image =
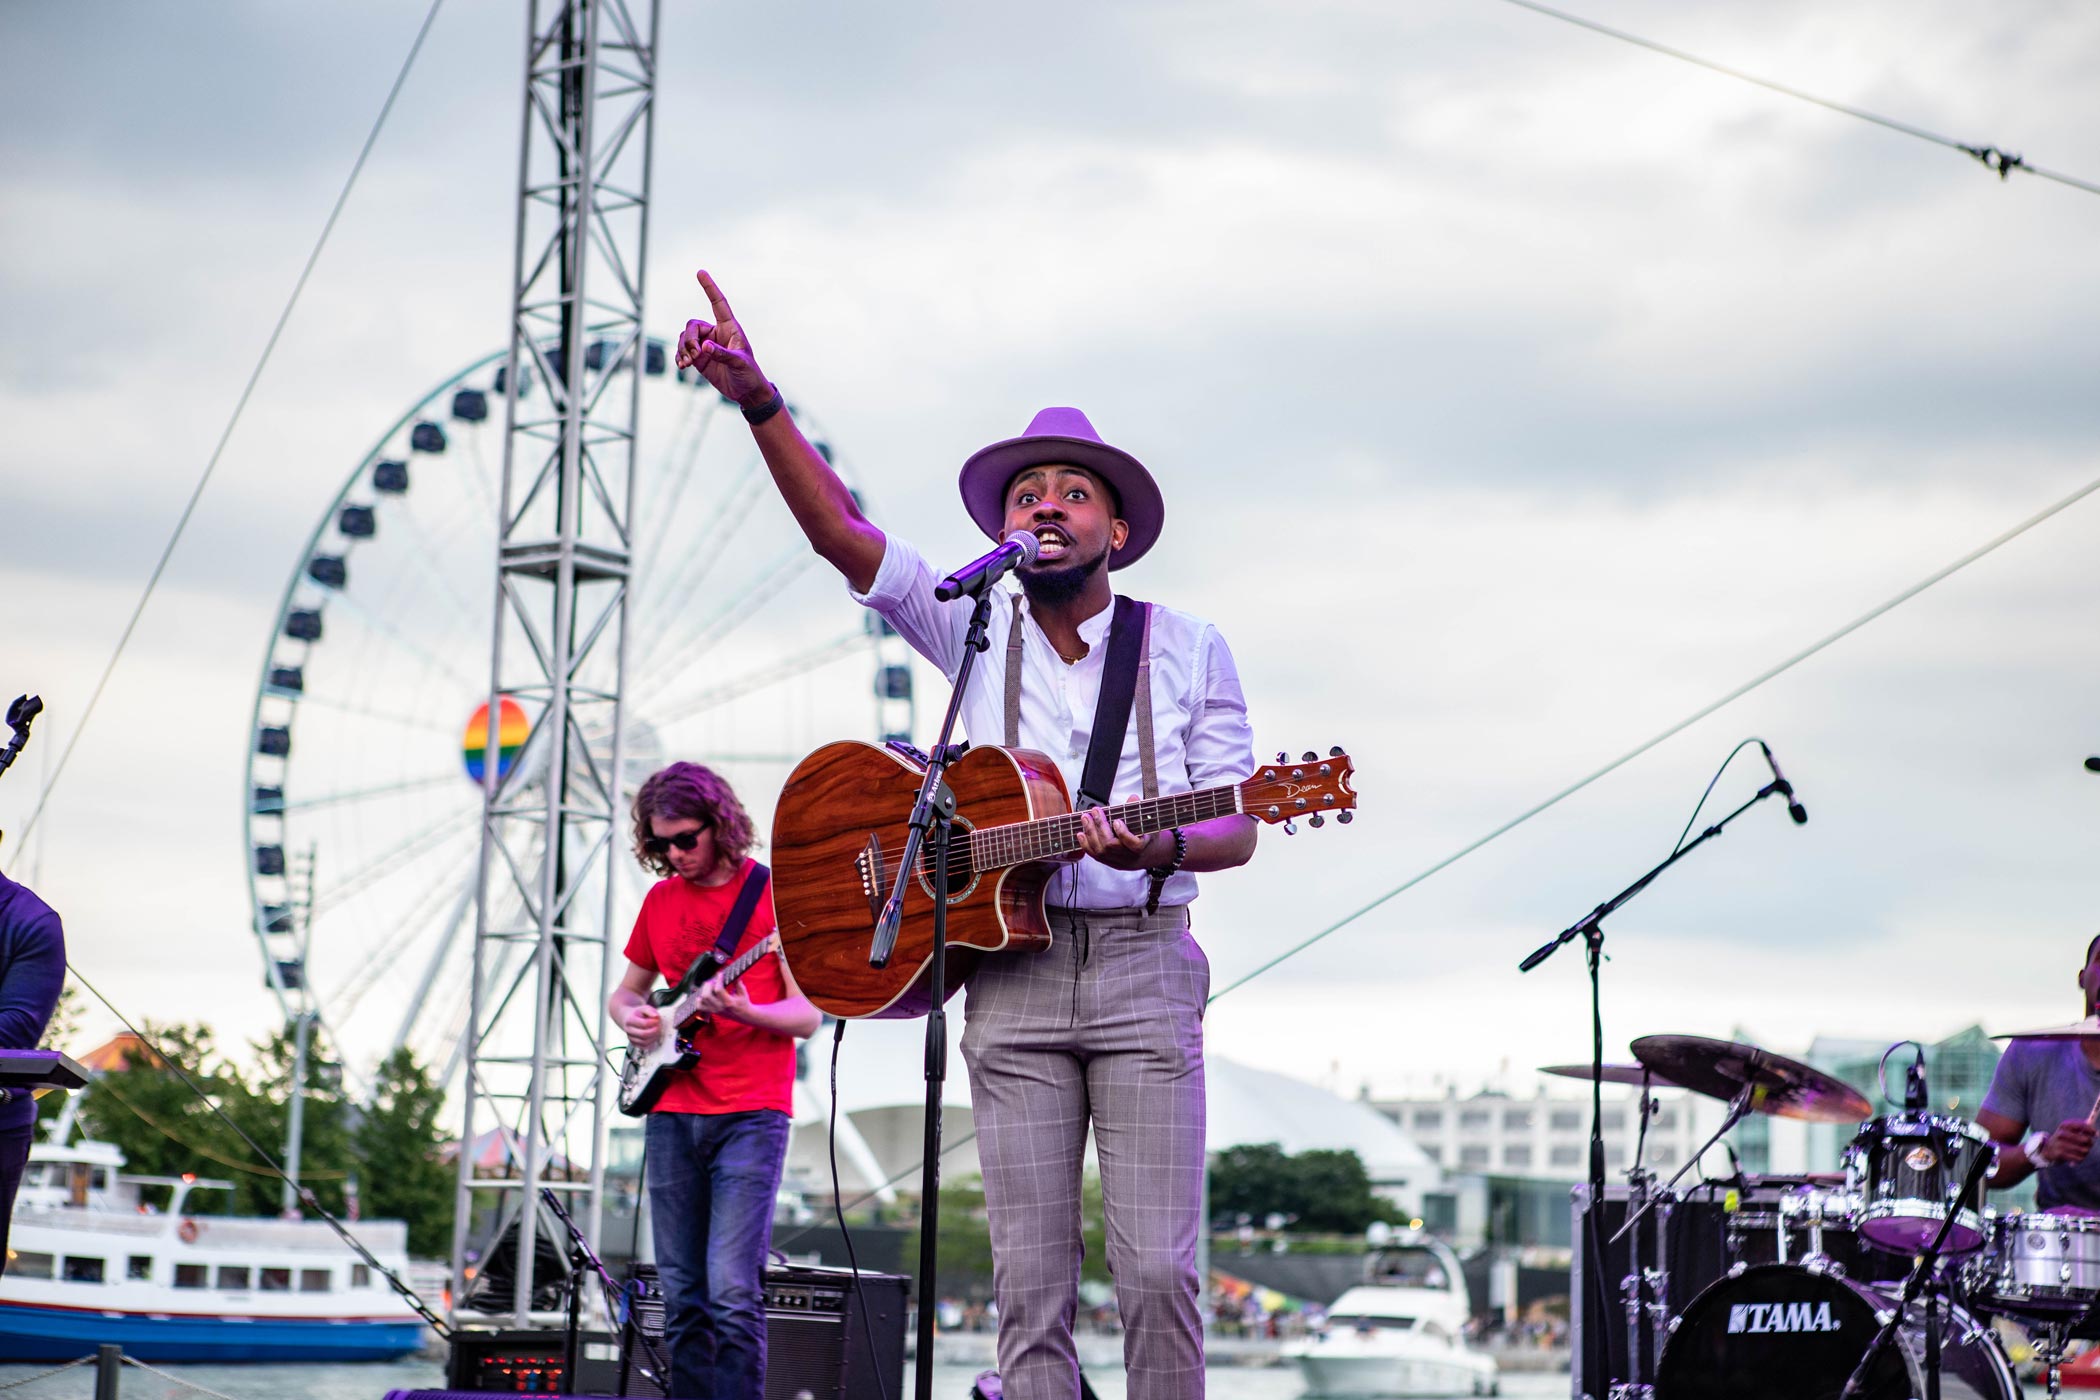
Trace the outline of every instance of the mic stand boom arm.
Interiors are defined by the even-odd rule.
[[[1579,936],[1585,939],[1592,1019],[1592,1118],[1589,1148],[1590,1220],[1600,1219],[1604,1196],[1605,1160],[1602,1130],[1603,1039],[1600,974],[1604,933],[1601,922],[1654,882],[1666,870],[1708,840],[1721,834],[1727,825],[1757,803],[1773,795],[1792,791],[1777,777],[1747,801],[1703,830],[1697,837],[1675,849],[1664,861],[1527,956],[1520,964],[1520,972],[1530,972],[1565,944]],[[1642,1369],[1638,1355],[1631,1360],[1635,1371]],[[1592,1256],[1601,1260],[1601,1253],[1593,1249]]]
[[[1791,786],[1776,780],[1761,788],[1753,797],[1702,831],[1697,837],[1673,851],[1670,856],[1626,888],[1596,908],[1582,920],[1559,933],[1554,938],[1526,957],[1520,965],[1520,971],[1528,972],[1542,963],[1563,945],[1580,936],[1601,936],[1601,921],[1648,887],[1666,870],[1711,838],[1718,836],[1729,823],[1762,800],[1774,795],[1791,795]]]

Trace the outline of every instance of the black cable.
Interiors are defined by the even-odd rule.
[[[638,1168],[633,1226],[630,1237],[630,1279],[622,1294],[622,1306],[626,1316],[622,1323],[622,1333],[641,1343],[655,1367],[658,1383],[669,1384],[670,1366],[634,1314],[638,1289],[646,1287],[642,1280],[633,1276],[639,1269],[639,1240],[641,1217],[646,1199],[646,1176],[648,1153],[646,1119]],[[631,1362],[631,1348],[627,1348],[622,1355],[623,1381]]]
[[[1695,724],[1817,654],[2100,489],[2100,479],[2095,479],[1744,683],[1736,687],[1623,754],[1424,869],[1211,994],[1206,1006],[1301,952],[1655,748]]]
[[[378,1271],[411,1308],[444,1338],[450,1338],[454,1329],[431,1309],[411,1286],[383,1264],[338,1219],[322,1207],[311,1192],[293,1180],[269,1153],[260,1146],[195,1083],[176,1060],[162,1052],[158,1046],[124,1016],[82,973],[68,962],[68,971],[137,1039],[217,1116],[282,1180],[293,1187],[303,1205],[321,1217],[342,1240],[370,1266]]]
[[[443,0],[433,1],[290,295],[183,510],[106,665],[22,829],[21,840],[27,841],[102,695],[189,522],[272,355],[433,24]]]
[[[1672,849],[1672,856],[1682,849],[1685,840],[1709,797],[1733,759],[1749,746],[1762,743],[1759,739],[1753,737],[1741,741],[1729,754],[1708,784],[1686,825]]]
[[[867,1350],[869,1367],[878,1388],[878,1400],[889,1400],[882,1369],[872,1340],[873,1322],[863,1288],[857,1257],[845,1218],[837,1160],[838,1074],[839,1052],[847,1022],[844,1018],[837,1018],[835,1024],[829,1075],[830,1096],[828,1132],[828,1152],[835,1216],[846,1252],[862,1323],[862,1337]],[[932,1365],[932,1357],[918,1358],[917,1364]],[[920,1298],[920,1307],[926,1306],[926,1299]]]
[[[1967,154],[2004,180],[2016,169],[2090,193],[2100,194],[2100,185],[2035,165],[1996,146],[1965,143],[1908,123],[1818,96],[1627,32],[1530,0],[1504,0],[1510,4],[1684,62],[1903,134]]]

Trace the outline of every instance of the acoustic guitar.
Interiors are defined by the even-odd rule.
[[[772,835],[774,906],[785,959],[802,991],[820,1009],[839,1018],[896,1018],[924,1015],[933,1004],[926,969],[933,948],[934,852],[929,844],[907,880],[902,922],[892,956],[882,970],[867,964],[876,921],[900,873],[899,863],[925,760],[907,747],[840,740],[816,750],[796,767],[777,805]],[[1035,750],[973,747],[945,771],[957,805],[949,858],[946,989],[951,996],[990,952],[1041,951],[1052,941],[1041,898],[1051,874],[1083,855],[1066,785],[1052,761]],[[1327,755],[1265,764],[1244,782],[1116,805],[1115,816],[1140,835],[1238,812],[1271,823],[1323,824],[1328,815],[1347,823],[1356,804],[1350,759],[1337,747]]]

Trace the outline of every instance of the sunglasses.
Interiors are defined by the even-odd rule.
[[[663,855],[674,847],[681,851],[692,851],[702,836],[712,829],[712,823],[708,823],[695,830],[667,837],[652,836],[644,839],[642,846],[647,853],[654,855]]]

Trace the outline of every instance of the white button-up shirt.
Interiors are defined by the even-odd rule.
[[[1240,681],[1230,651],[1214,626],[1186,613],[1153,605],[1150,652],[1155,765],[1162,795],[1245,781],[1255,770],[1252,735]],[[1105,661],[1112,604],[1078,626],[1089,653],[1077,663],[1065,663],[1025,606],[1022,610],[1023,651],[1019,744],[1052,758],[1074,797],[1080,788]],[[974,600],[936,601],[937,576],[916,549],[891,534],[880,569],[867,593],[852,596],[882,616],[913,648],[955,680]],[[975,662],[960,718],[970,742],[995,745],[1004,741],[1005,648],[1014,618],[1010,580],[994,600],[988,624],[989,649]],[[1051,904],[1084,908],[1141,908],[1150,892],[1150,878],[1144,871],[1121,871],[1085,857],[1055,874],[1046,893]],[[1111,794],[1112,804],[1143,793],[1135,713],[1125,735]],[[1186,870],[1170,877],[1161,894],[1161,905],[1186,904],[1197,896],[1197,878]]]

